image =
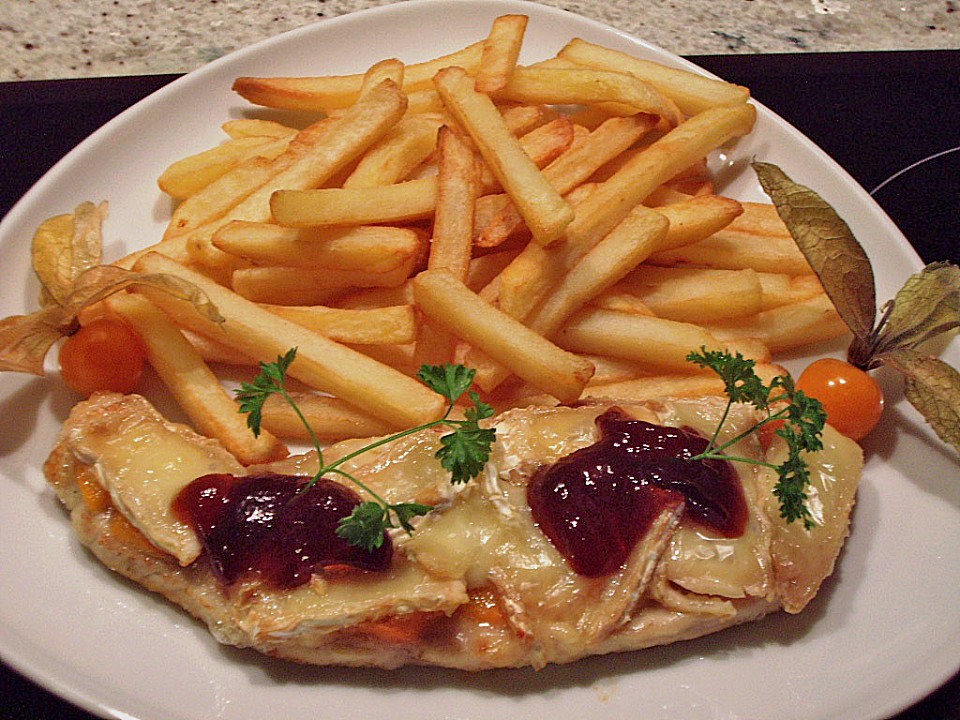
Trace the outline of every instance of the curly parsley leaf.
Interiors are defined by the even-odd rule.
[[[491,446],[495,439],[495,430],[481,428],[473,421],[467,421],[451,433],[440,438],[442,447],[435,453],[442,466],[451,473],[451,482],[455,484],[465,483],[479,474],[483,469],[491,451]]]
[[[296,357],[297,348],[292,348],[284,355],[278,357],[274,363],[260,363],[260,372],[250,383],[242,383],[240,388],[235,393],[240,405],[240,413],[247,413],[247,424],[255,436],[259,436],[261,429],[263,406],[269,396],[275,394],[279,394],[295,405],[287,393],[285,386],[285,377],[288,369]]]
[[[726,352],[701,348],[701,352],[690,352],[686,359],[704,369],[714,370],[724,382],[726,392],[732,403],[749,403],[761,408],[766,408],[771,388],[766,387],[754,371],[755,361],[743,357],[739,352],[732,356]]]
[[[442,365],[422,365],[417,374],[418,378],[431,389],[446,398],[449,404],[453,405],[471,387],[476,371],[462,365],[446,363]]]
[[[488,460],[495,437],[495,430],[481,428],[478,422],[493,415],[493,408],[482,401],[477,393],[470,391],[469,395],[472,405],[464,410],[464,420],[448,419],[453,406],[471,387],[476,372],[463,366],[448,364],[434,366],[423,365],[417,376],[432,389],[447,398],[450,405],[442,423],[453,431],[441,438],[441,447],[436,454],[442,466],[451,473],[451,482],[455,484],[465,483],[479,474]]]
[[[711,351],[701,348],[700,352],[691,352],[687,359],[700,367],[713,370],[722,378],[728,397],[728,403],[716,430],[705,451],[691,458],[695,460],[714,459],[725,459],[751,463],[771,468],[777,472],[778,479],[773,492],[780,502],[781,516],[789,522],[802,520],[806,528],[812,528],[814,522],[806,503],[809,480],[809,468],[803,454],[822,449],[822,433],[827,418],[821,402],[796,389],[790,376],[776,376],[767,384],[755,373],[755,363],[738,353],[734,355],[720,351]],[[775,432],[787,442],[788,457],[780,466],[743,457],[734,458],[724,455],[724,451],[751,433],[772,422],[783,423]],[[765,413],[766,417],[752,427],[721,445],[717,445],[717,438],[733,403],[746,403]]]
[[[357,505],[349,516],[340,519],[335,533],[350,543],[367,551],[372,551],[383,545],[385,529],[391,525],[387,509],[377,501],[368,501]]]

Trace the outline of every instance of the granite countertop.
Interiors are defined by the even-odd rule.
[[[31,80],[186,72],[238,48],[303,25],[397,0],[310,0],[264,3],[247,0],[85,0],[4,0],[0,9],[0,81]],[[543,4],[563,8],[606,23],[682,55],[872,50],[948,49],[960,47],[960,0],[678,0],[639,3],[634,0],[539,0]]]

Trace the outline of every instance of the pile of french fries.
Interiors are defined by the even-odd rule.
[[[159,177],[159,188],[180,201],[161,242],[118,261],[124,267],[179,276],[205,291],[225,320],[218,324],[197,312],[191,303],[148,287],[110,297],[104,307],[139,331],[156,371],[199,430],[220,440],[248,465],[283,456],[286,442],[305,438],[295,413],[276,397],[266,404],[262,435],[255,440],[210,363],[256,366],[298,347],[291,374],[300,384],[296,401],[321,440],[375,435],[437,419],[446,408],[442,399],[413,378],[421,363],[459,362],[477,370],[476,387],[497,408],[605,397],[625,400],[722,392],[719,380],[686,362],[687,353],[702,346],[739,352],[756,360],[761,373],[778,373],[774,353],[834,337],[847,331],[772,206],[715,195],[706,159],[712,151],[750,132],[756,117],[746,88],[647,61],[575,38],[554,57],[529,66],[517,65],[528,18],[509,14],[495,20],[486,38],[450,55],[411,65],[388,58],[359,75],[291,78],[238,77],[233,88],[253,104],[303,113],[302,130],[261,118],[226,121],[224,143],[174,163]]]

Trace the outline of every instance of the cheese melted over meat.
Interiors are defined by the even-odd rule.
[[[192,530],[169,510],[173,498],[194,479],[207,473],[271,473],[312,475],[318,463],[312,452],[263,467],[243,468],[217,444],[161,417],[143,397],[103,394],[75,407],[44,470],[70,512],[80,538],[106,565],[174,601],[205,622],[219,641],[302,662],[393,667],[414,662],[474,670],[571,661],[589,655],[642,648],[706,634],[781,608],[797,613],[830,573],[845,539],[862,461],[858,446],[827,428],[824,450],[811,457],[815,513],[822,525],[810,531],[779,519],[771,472],[740,463],[732,464],[743,493],[746,514],[742,533],[732,538],[692,520],[681,501],[664,502],[618,568],[594,578],[577,573],[537,524],[527,500],[528,483],[538,470],[598,441],[597,417],[615,405],[627,416],[655,424],[712,434],[725,405],[721,398],[512,410],[494,418],[498,441],[479,481],[455,487],[434,457],[442,430],[423,431],[359,456],[344,466],[390,502],[419,502],[436,506],[411,535],[395,534],[390,568],[379,573],[339,568],[315,572],[307,584],[281,589],[249,573],[229,586],[217,580]],[[751,410],[737,406],[723,434],[730,438],[756,421]],[[751,435],[734,449],[737,455],[763,458],[763,450]],[[327,459],[341,456],[367,442],[359,439],[328,448]]]

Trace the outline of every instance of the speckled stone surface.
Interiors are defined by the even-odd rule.
[[[308,0],[264,2],[243,0],[1,0],[0,5],[0,81],[186,72],[233,50],[296,27],[383,4],[392,0]],[[540,0],[544,4],[565,9],[612,25],[679,54],[777,53],[783,52],[960,48],[960,0],[552,0]]]

